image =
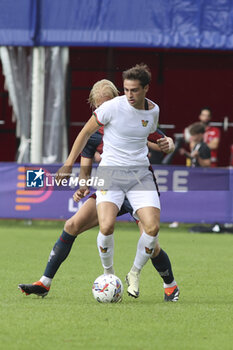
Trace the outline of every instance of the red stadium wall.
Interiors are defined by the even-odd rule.
[[[69,134],[69,142],[70,148],[81,127],[80,123],[87,121],[90,115],[90,111],[87,100],[91,87],[97,80],[105,78],[112,80],[123,94],[122,87],[121,74],[123,70],[141,62],[147,63],[151,69],[153,78],[148,96],[160,105],[160,124],[176,124],[176,129],[166,132],[170,136],[183,131],[184,127],[197,120],[200,108],[204,106],[210,106],[213,111],[213,121],[223,121],[224,116],[228,116],[233,122],[232,96],[233,86],[232,71],[233,53],[229,51],[225,52],[217,51],[197,51],[145,49],[95,48],[70,48],[70,64],[67,96],[68,100],[67,117],[70,123]],[[0,161],[14,161],[16,150],[15,124],[11,120],[11,109],[8,105],[7,94],[4,90],[4,81],[0,67],[0,120],[4,120],[5,124],[0,124]],[[230,146],[233,142],[233,127],[226,132],[222,131],[222,138],[219,153],[219,165],[224,166],[229,165],[230,153]],[[184,164],[184,159],[176,156],[173,163]]]
[[[224,116],[228,116],[232,123],[233,119],[232,99],[233,85],[232,73],[233,57],[233,52],[207,51],[198,51],[142,49],[84,48],[72,48],[70,52],[71,64],[70,63],[71,87],[70,119],[71,123],[86,121],[90,115],[90,111],[88,105],[84,103],[87,99],[90,88],[97,80],[104,78],[111,79],[122,93],[122,84],[121,75],[122,71],[140,62],[147,63],[151,69],[153,78],[148,96],[160,105],[160,124],[176,124],[176,129],[166,132],[170,137],[175,133],[182,133],[184,128],[193,122],[197,121],[200,109],[204,106],[210,106],[213,111],[213,121],[223,121]],[[219,151],[219,166],[229,166],[230,152],[230,146],[233,142],[233,128],[229,128],[228,132],[223,132]],[[70,127],[70,147],[80,128],[74,125]],[[184,158],[176,156],[173,163],[185,164]]]

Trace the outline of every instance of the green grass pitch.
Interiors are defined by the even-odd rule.
[[[63,222],[33,222],[31,226],[27,226],[21,221],[1,221],[0,226],[0,343],[1,349],[34,349],[38,350],[59,349],[70,350],[74,349],[139,350],[161,349],[176,350],[233,349],[233,234],[189,234],[186,225],[176,229],[168,229],[167,225],[162,225],[160,233],[160,244],[169,255],[173,265],[173,270],[181,291],[179,303],[164,303],[162,281],[149,260],[141,274],[140,296],[137,300],[127,296],[124,278],[133,263],[139,231],[134,223],[120,223],[116,225],[115,236],[115,255],[114,262],[116,274],[122,279],[125,289],[122,304],[99,304],[93,298],[91,289],[93,281],[102,273],[102,269],[96,246],[97,229],[93,229],[77,238],[70,255],[58,271],[48,296],[43,299],[32,295],[27,297],[17,289],[18,283],[32,283],[42,276],[51,248],[63,228]]]

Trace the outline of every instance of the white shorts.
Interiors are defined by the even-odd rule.
[[[116,204],[120,211],[123,202],[126,195],[133,209],[133,215],[135,216],[136,211],[141,208],[148,207],[155,207],[160,209],[160,202],[158,192],[155,185],[152,174],[149,170],[146,170],[141,178],[136,178],[137,181],[131,179],[132,186],[126,186],[130,188],[125,192],[125,182],[123,189],[120,188],[118,182],[118,190],[97,190],[96,195],[96,203],[97,205],[102,202],[110,202]]]

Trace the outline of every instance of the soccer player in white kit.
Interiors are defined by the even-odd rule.
[[[63,232],[55,243],[52,250],[43,275],[40,279],[32,284],[19,284],[19,289],[27,295],[34,294],[44,297],[48,294],[54,277],[59,268],[69,255],[76,237],[83,231],[98,225],[98,221],[95,196],[91,195],[82,207],[65,223]],[[119,95],[117,89],[111,81],[105,79],[95,83],[90,93],[89,102],[95,109],[105,102]],[[164,250],[157,244],[152,257],[151,261],[154,267],[160,275],[165,285],[172,283],[174,279],[170,259]],[[88,141],[82,153],[80,164],[83,177],[87,179],[91,176],[92,160],[95,150],[99,147],[100,153],[103,135],[97,131]],[[161,137],[161,132],[157,129],[155,133],[148,137],[152,142],[148,143],[152,149],[166,153],[171,153],[174,149],[174,145],[172,139],[165,136]],[[128,212],[132,213],[132,210],[126,198],[119,213]],[[83,190],[78,189],[73,196],[74,200],[79,201],[84,195]],[[169,288],[165,287],[164,294],[165,301],[174,301],[173,297],[169,297]],[[61,167],[59,171],[63,171],[67,173],[69,170]],[[139,221],[138,223],[141,234],[143,229]],[[88,186],[87,193],[89,193]],[[72,169],[70,169],[71,174]]]
[[[136,216],[139,218],[144,230],[139,239],[134,263],[126,278],[128,286],[128,294],[134,297],[139,297],[139,278],[141,270],[153,253],[158,241],[158,236],[160,217],[160,205],[158,193],[151,173],[148,168],[149,166],[147,142],[147,137],[156,130],[159,116],[159,107],[153,102],[146,98],[151,77],[148,67],[144,65],[137,65],[123,73],[123,79],[125,95],[118,97],[106,102],[97,108],[76,139],[69,156],[64,166],[72,166],[85,145],[88,139],[99,127],[104,125],[103,149],[102,158],[99,169],[108,171],[111,166],[111,179],[110,187],[103,191],[97,190],[97,210],[100,230],[97,239],[99,253],[103,267],[110,273],[114,273],[113,264],[114,240],[113,235],[116,216],[123,202],[126,194]],[[165,287],[170,291],[168,296],[174,301],[178,300],[179,290],[175,281]]]

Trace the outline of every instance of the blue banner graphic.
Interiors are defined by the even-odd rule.
[[[233,49],[233,2],[229,0],[207,0],[203,1],[183,0],[168,1],[152,0],[123,0],[61,0],[57,1],[39,0],[0,0],[0,45],[31,46],[83,46],[146,47],[212,49]]]

